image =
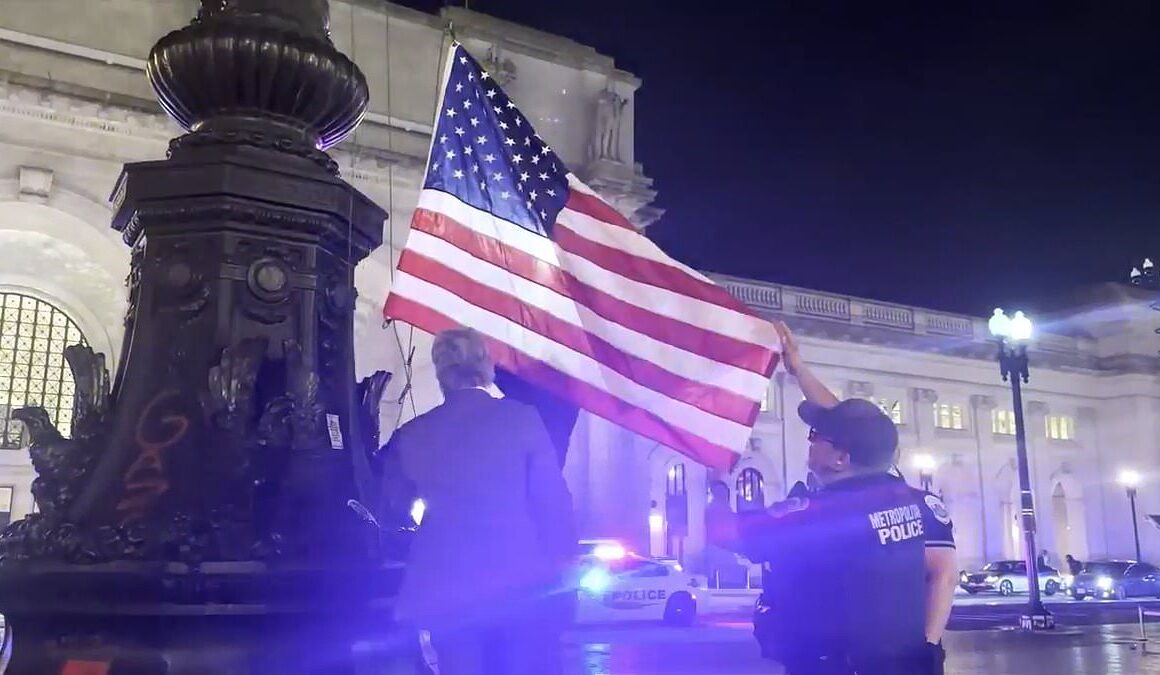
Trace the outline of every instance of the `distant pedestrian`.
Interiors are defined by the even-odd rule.
[[[1069,574],[1073,576],[1079,575],[1082,572],[1083,566],[1082,562],[1073,557],[1071,554],[1066,554],[1065,560]]]

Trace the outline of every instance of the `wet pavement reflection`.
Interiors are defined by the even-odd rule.
[[[775,664],[761,658],[745,624],[739,622],[702,625],[687,629],[653,627],[582,629],[569,635],[567,675],[775,675],[783,671]],[[1160,630],[1145,652],[1137,638],[1138,630],[1132,625],[1064,630],[1049,635],[1029,635],[1010,630],[952,632],[946,640],[948,652],[947,673],[955,675],[1000,675],[1044,672],[1063,675],[1160,675]]]

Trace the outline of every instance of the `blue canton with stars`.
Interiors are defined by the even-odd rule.
[[[460,44],[452,52],[453,61],[434,131],[434,141],[424,188],[443,191],[476,208],[540,234],[549,236],[556,218],[568,199],[567,170],[503,91]]]

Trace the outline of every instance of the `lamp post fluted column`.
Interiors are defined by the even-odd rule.
[[[1140,473],[1132,469],[1125,469],[1120,472],[1118,480],[1125,488],[1129,503],[1130,508],[1134,541],[1135,560],[1140,561],[1142,557],[1138,521],[1137,500],[1138,489],[1141,479]]]

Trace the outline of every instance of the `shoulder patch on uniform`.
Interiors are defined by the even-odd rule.
[[[949,524],[951,520],[950,515],[943,501],[938,497],[932,494],[927,494],[924,501],[933,514],[936,520],[943,524]]]

